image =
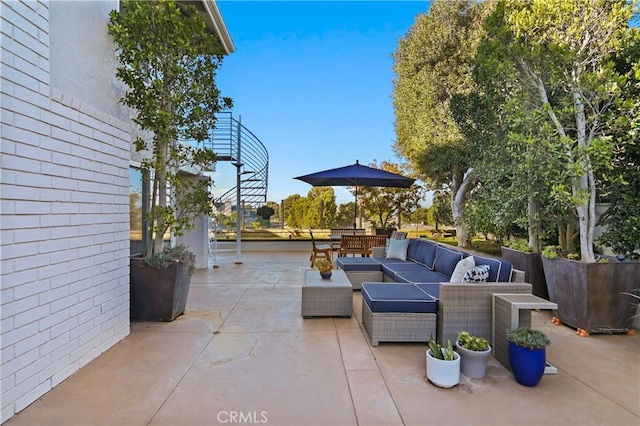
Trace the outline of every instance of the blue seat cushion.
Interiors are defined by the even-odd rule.
[[[488,277],[487,282],[509,282],[511,277],[512,267],[511,263],[504,259],[499,259],[489,258],[473,255],[474,260],[476,266],[481,265],[488,265],[490,268]]]
[[[399,272],[410,271],[420,272],[425,271],[429,271],[429,269],[424,266],[411,261],[407,261],[403,263],[390,263],[382,265],[382,271],[390,277],[394,277],[395,274]]]
[[[415,285],[423,291],[430,295],[431,296],[435,299],[439,299],[439,292],[440,284],[438,283],[416,283]]]
[[[464,255],[460,252],[443,246],[439,244],[436,249],[435,259],[434,264],[434,270],[443,274],[450,278],[458,262],[462,259]]]
[[[341,269],[345,271],[380,271],[381,267],[380,263],[371,258],[363,257],[338,257],[336,261],[337,266]]]
[[[382,283],[362,283],[361,292],[363,299],[372,312],[393,312],[416,313],[437,313],[437,301],[431,296],[416,286],[408,284]]]
[[[402,260],[394,258],[378,257],[374,257],[370,259],[372,259],[379,263],[380,264],[384,265],[389,264],[397,264],[414,263],[406,260]]]
[[[422,271],[401,271],[394,274],[393,278],[395,282],[402,283],[432,283],[449,282],[449,278],[440,273],[436,271],[430,271],[426,269]]]

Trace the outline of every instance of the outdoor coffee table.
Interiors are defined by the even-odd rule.
[[[323,316],[338,316],[351,317],[352,313],[353,297],[353,287],[343,270],[332,270],[332,276],[328,279],[322,279],[318,270],[309,270],[305,272],[305,281],[302,287],[302,316],[305,318]]]

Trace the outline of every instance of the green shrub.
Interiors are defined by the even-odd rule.
[[[554,259],[558,257],[558,251],[561,249],[560,246],[545,246],[542,251],[542,256],[543,256],[550,259]]]
[[[468,350],[475,351],[484,351],[489,349],[489,343],[487,339],[470,335],[467,331],[462,331],[458,333],[458,344],[462,347]]]
[[[543,332],[525,327],[521,327],[515,330],[511,330],[507,331],[507,340],[518,346],[530,349],[542,349],[552,342],[549,339]]]
[[[158,252],[144,258],[144,263],[151,267],[158,269],[163,269],[167,268],[176,262],[178,262],[186,265],[188,274],[191,276],[195,269],[195,262],[196,258],[194,254],[187,249],[184,245],[178,245],[172,248],[166,247],[160,252]]]
[[[523,252],[529,253],[533,252],[533,249],[529,246],[527,242],[521,239],[515,239],[517,240],[512,240],[508,242],[507,242],[506,246],[514,250],[517,250]]]
[[[447,342],[447,346],[443,349],[440,344],[437,343],[433,337],[431,337],[428,343],[429,347],[434,358],[442,360],[454,361],[454,355],[453,346],[450,340]]]

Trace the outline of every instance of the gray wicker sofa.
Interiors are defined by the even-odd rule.
[[[473,334],[491,340],[492,308],[492,293],[531,293],[532,285],[524,282],[524,272],[514,269],[507,260],[464,251],[423,239],[411,239],[407,241],[406,258],[374,256],[367,258],[338,258],[337,265],[344,270],[354,288],[362,289],[362,319],[375,347],[380,341],[423,342],[434,336],[440,341],[455,340],[459,331],[465,330]],[[486,265],[490,268],[485,282],[450,282],[451,276],[459,261],[472,255],[475,265]]]

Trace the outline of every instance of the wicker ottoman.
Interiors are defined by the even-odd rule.
[[[333,270],[332,275],[330,279],[322,279],[317,270],[310,270],[305,272],[305,281],[302,287],[302,316],[305,318],[323,316],[336,316],[351,317],[353,309],[353,288],[344,272],[340,270]]]
[[[437,300],[420,288],[412,284],[367,283],[363,283],[362,288],[363,299],[362,308],[362,321],[370,337],[372,346],[378,346],[379,342],[426,342],[432,337],[436,338],[437,308]]]

